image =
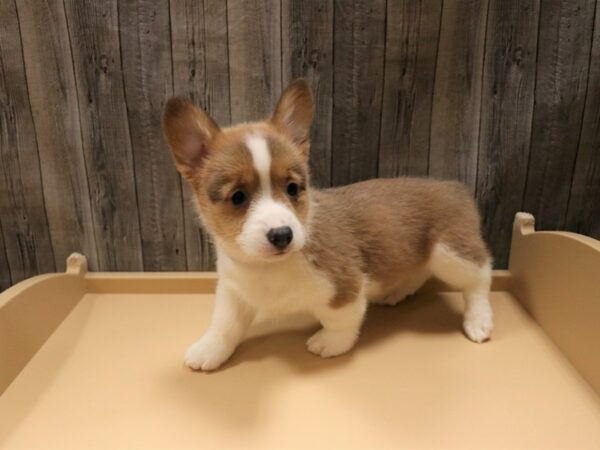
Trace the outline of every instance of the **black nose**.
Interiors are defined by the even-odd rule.
[[[285,249],[293,239],[293,234],[292,229],[288,226],[281,226],[283,227],[271,228],[267,234],[267,238],[272,245],[278,249],[281,250]]]

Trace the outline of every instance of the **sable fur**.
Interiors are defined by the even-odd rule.
[[[434,243],[444,243],[462,257],[479,265],[487,263],[490,258],[480,234],[480,220],[473,200],[465,186],[459,183],[450,181],[438,181],[414,178],[370,180],[342,187],[312,192],[315,210],[311,227],[311,233],[305,251],[319,268],[328,274],[339,293],[331,302],[338,307],[348,301],[347,290],[357,291],[361,272],[381,285],[380,295],[385,295],[396,288],[400,274],[415,272],[423,268],[430,256]],[[353,261],[352,267],[346,267],[346,261]]]
[[[464,328],[470,339],[480,342],[488,338],[492,327],[492,312],[488,300],[491,277],[491,259],[480,233],[480,219],[474,202],[466,187],[456,182],[408,178],[372,180],[332,189],[318,190],[311,188],[308,159],[310,148],[309,136],[313,113],[313,99],[307,84],[300,80],[291,84],[282,95],[271,118],[261,122],[242,124],[222,129],[203,111],[183,99],[172,99],[167,103],[163,127],[178,169],[193,189],[199,214],[217,247],[219,280],[215,309],[209,330],[186,352],[186,364],[195,369],[212,370],[228,359],[261,309],[282,314],[302,310],[312,312],[324,327],[307,341],[308,350],[325,357],[334,356],[350,350],[356,341],[368,302],[394,304],[414,292],[433,275],[462,290],[466,301]],[[281,226],[289,228],[291,240],[287,248],[276,248],[268,239],[269,232]],[[243,203],[234,203],[235,198],[243,198]]]

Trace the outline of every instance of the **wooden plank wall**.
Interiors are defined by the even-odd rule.
[[[427,176],[464,181],[476,196],[482,212],[484,234],[494,254],[497,268],[506,266],[513,213],[522,209],[534,213],[541,229],[568,229],[600,238],[600,0],[188,0],[165,2],[158,0],[47,1],[3,0],[0,6],[0,290],[35,274],[64,269],[65,257],[74,250],[85,253],[93,270],[213,270],[214,252],[192,208],[190,192],[175,171],[160,131],[161,110],[170,95],[184,95],[203,105],[221,125],[268,116],[284,86],[297,77],[306,78],[314,88],[317,119],[313,127],[311,161],[314,183],[322,188],[374,177]]]
[[[25,75],[21,40],[14,41],[14,36],[19,36],[19,30],[14,3],[2,2],[0,6],[0,117],[1,132],[0,155],[0,289],[9,285],[11,279],[18,280],[55,269],[54,255],[51,243],[40,172],[40,161],[27,84],[23,82]]]

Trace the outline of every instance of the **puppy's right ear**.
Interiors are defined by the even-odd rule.
[[[186,179],[191,180],[202,165],[206,157],[211,150],[211,144],[215,137],[220,131],[219,127],[210,116],[187,100],[180,98],[172,98],[166,103],[163,119],[163,128],[166,139],[174,156],[177,168]]]

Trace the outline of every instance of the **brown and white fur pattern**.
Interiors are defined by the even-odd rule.
[[[230,357],[259,311],[281,314],[310,311],[320,322],[323,328],[307,340],[308,349],[319,356],[330,357],[345,353],[354,346],[369,302],[392,305],[415,292],[432,275],[463,291],[465,300],[464,330],[471,341],[482,342],[488,338],[492,329],[492,311],[488,300],[491,277],[490,257],[480,234],[480,220],[474,203],[466,188],[458,183],[409,178],[371,180],[333,189],[317,190],[310,187],[308,162],[310,129],[313,112],[312,96],[306,83],[297,80],[285,90],[270,120],[221,129],[206,113],[184,100],[172,99],[167,103],[164,120],[164,130],[179,170],[192,187],[201,219],[213,238],[217,249],[219,279],[213,316],[208,331],[186,352],[185,363],[193,369],[215,370]]]

